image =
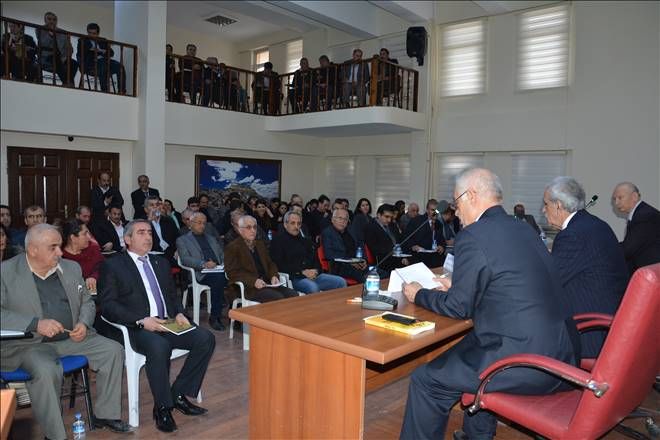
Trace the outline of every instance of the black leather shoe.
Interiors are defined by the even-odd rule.
[[[193,404],[183,395],[178,395],[173,397],[174,404],[174,408],[184,414],[184,415],[193,416],[201,415],[207,413],[207,409],[197,406]]]
[[[173,418],[171,413],[171,409],[161,405],[153,408],[153,417],[156,423],[156,426],[159,431],[169,433],[177,431],[177,426]]]
[[[468,436],[461,430],[457,430],[453,432],[453,440],[469,440]]]
[[[93,424],[95,428],[100,429],[107,428],[113,432],[120,433],[124,433],[133,432],[135,429],[125,422],[121,420],[117,419],[103,419],[95,417]]]
[[[209,320],[209,324],[211,328],[218,331],[222,331],[226,330],[226,328],[222,323],[220,319],[212,317],[210,317]]]

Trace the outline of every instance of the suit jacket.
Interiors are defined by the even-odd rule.
[[[343,239],[339,232],[332,225],[323,230],[321,237],[321,242],[323,246],[326,259],[330,262],[331,266],[335,258],[351,258],[355,256],[357,243],[352,249],[347,249]],[[347,231],[344,232],[350,236],[352,240],[352,237]]]
[[[108,219],[105,219],[91,222],[90,227],[92,233],[101,247],[106,243],[111,242],[113,245],[112,250],[117,252],[122,251],[122,246],[113,224]],[[125,226],[128,222],[124,222],[121,223]]]
[[[166,216],[160,216],[160,222],[161,232],[163,240],[167,242],[168,246],[164,253],[168,259],[173,260],[176,249],[176,241],[179,233],[173,221]],[[156,232],[152,225],[153,239],[152,251],[163,252],[162,248]]]
[[[427,225],[422,227],[416,232],[412,236],[404,245],[407,251],[410,251],[413,246],[417,245],[422,247],[425,249],[432,249],[433,237],[435,237],[437,246],[446,246],[446,242],[443,233],[443,227],[441,222],[437,219],[434,220],[432,228],[428,225],[429,221],[427,213],[423,215],[420,215],[409,221],[408,225],[405,230],[404,237],[408,237],[417,228],[423,223],[427,223]]]
[[[254,297],[258,291],[254,286],[255,281],[259,278],[257,268],[251,253],[247,245],[243,239],[240,237],[228,244],[225,250],[225,271],[230,282],[241,281],[244,285],[246,298],[250,299]],[[266,273],[265,283],[270,283],[271,278],[278,275],[278,269],[271,259],[263,241],[255,240],[255,248]]]
[[[579,210],[564,229],[558,233],[553,243],[552,258],[559,273],[559,280],[562,287],[559,298],[565,318],[569,318],[579,313],[598,312],[614,315],[626,289],[628,281],[628,273],[621,248],[615,235],[608,224],[584,210]],[[585,332],[581,337],[583,357],[597,357],[605,337],[605,332]]]
[[[626,233],[624,240],[621,244],[631,274],[637,269],[644,266],[660,262],[660,211],[642,201],[637,207],[630,222],[627,226]]]
[[[474,392],[479,382],[478,375],[493,362],[506,356],[521,353],[541,354],[575,365],[576,361],[571,335],[576,329],[567,325],[557,299],[562,293],[550,254],[531,228],[515,220],[499,205],[486,210],[478,221],[464,228],[455,240],[455,258],[452,286],[447,293],[423,289],[418,292],[415,303],[442,315],[460,319],[472,319],[475,327],[457,345],[441,356],[443,362],[442,373],[450,383],[455,383],[457,390]],[[548,391],[553,386],[558,386],[559,381],[543,373],[518,367],[494,380],[492,385],[495,390],[528,391]]]
[[[114,54],[112,47],[108,45],[107,39],[99,38],[95,39],[89,38],[81,38],[78,40],[76,57],[82,67],[90,68],[93,69],[87,72],[93,76],[94,72],[93,67],[97,61],[105,61],[108,57],[112,58]],[[84,65],[82,64],[84,59]]]
[[[528,214],[525,214],[524,218],[514,217],[519,220],[528,223],[539,235],[541,234],[541,230],[537,223],[536,223],[535,219],[532,215]]]
[[[293,279],[305,278],[302,271],[306,269],[315,269],[321,272],[318,260],[316,256],[316,249],[311,239],[307,236],[303,237],[299,234],[295,237],[282,228],[283,230],[275,235],[270,246],[270,255],[280,271],[287,273]]]
[[[356,84],[362,84],[366,86],[370,80],[370,66],[369,68],[370,61],[364,59],[359,62],[354,62],[353,59],[349,59],[341,65],[342,73],[342,78],[345,83],[352,83],[352,76],[353,66],[357,64],[358,65],[357,74],[355,80]]]
[[[1,272],[0,289],[0,317],[3,329],[25,331],[35,318],[43,319],[43,312],[39,295],[32,273],[27,263],[26,254],[22,253],[9,260],[3,261],[0,267]],[[96,313],[96,308],[83,280],[80,266],[72,261],[61,259],[60,264],[62,271],[57,273],[68,298],[74,325],[80,321],[88,327],[87,333],[95,333],[93,326]],[[20,366],[14,363],[15,354],[24,347],[41,343],[43,337],[34,331],[32,339],[13,340],[3,341],[0,347],[0,356],[3,369],[12,370]]]
[[[103,193],[98,185],[95,185],[91,191],[91,207],[93,216],[97,219],[104,218],[106,209],[114,206],[123,208],[124,200],[120,192],[117,187],[110,186],[107,192],[104,195]],[[104,199],[109,196],[113,197],[111,202],[107,207],[104,202]]]
[[[101,273],[98,285],[98,293],[101,306],[101,313],[110,321],[135,329],[135,322],[146,317],[150,316],[150,311],[148,295],[138,269],[130,255],[126,253],[121,253],[112,258],[107,259],[101,267]],[[166,259],[161,256],[149,255],[149,259],[160,288],[167,310],[168,316],[173,318],[179,313],[184,313],[181,302],[176,296],[176,287],[170,272],[170,265]]]
[[[146,198],[145,193],[139,188],[131,193],[131,199],[132,205],[134,209],[134,219],[143,217],[138,217],[138,213],[144,213],[144,202]],[[152,188],[148,188],[149,196],[161,197],[158,189]]]
[[[364,245],[365,237],[365,232],[367,225],[371,222],[372,218],[368,215],[366,215],[360,212],[354,215],[354,218],[348,226],[348,230],[358,246]]]
[[[206,274],[201,273],[205,261],[203,252],[197,240],[191,231],[177,238],[176,247],[178,251],[181,262],[184,266],[194,268],[197,281],[201,282],[205,278]],[[218,259],[218,263],[222,264],[224,260],[223,246],[221,242],[216,239],[212,234],[204,233],[205,236],[210,246]]]
[[[399,232],[390,225],[389,229],[394,238],[394,242],[392,239],[374,217],[367,226],[365,232],[365,242],[369,249],[376,259],[378,264],[392,251],[393,247],[400,239]],[[391,257],[378,267],[386,271],[391,271],[396,268],[402,267],[401,258]]]

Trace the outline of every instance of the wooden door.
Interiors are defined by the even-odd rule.
[[[76,207],[82,204],[89,205],[91,190],[100,171],[107,171],[111,174],[112,185],[117,185],[119,180],[119,154],[66,150],[14,147],[7,147],[9,204],[12,210],[12,223],[14,227],[24,227],[22,211],[30,205],[43,205],[49,224],[56,218],[65,219],[73,217]]]

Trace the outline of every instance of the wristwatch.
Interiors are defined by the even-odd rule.
[[[135,322],[135,325],[138,327],[136,328],[143,329],[144,327],[144,319],[140,319]]]

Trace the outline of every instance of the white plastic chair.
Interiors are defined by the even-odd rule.
[[[192,286],[193,308],[193,321],[199,326],[201,295],[205,290],[207,293],[207,311],[210,315],[211,309],[211,293],[210,286],[198,283],[195,276],[195,269],[183,265],[179,256],[177,256],[177,262],[180,267],[190,273],[192,281],[185,290],[182,299],[182,303],[185,310],[187,303],[187,297],[188,291]]]
[[[100,317],[110,325],[120,330],[122,333],[124,341],[125,357],[129,410],[129,425],[135,427],[139,427],[139,381],[140,369],[146,364],[146,357],[132,349],[127,329],[125,326],[112,322],[102,316]],[[178,349],[172,349],[171,359],[175,359],[184,356],[188,354],[188,350]],[[197,397],[197,402],[202,403],[201,389]]]

